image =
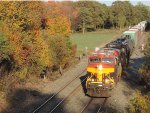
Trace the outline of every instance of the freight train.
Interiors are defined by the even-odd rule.
[[[110,95],[109,91],[113,89],[119,81],[125,68],[128,67],[129,61],[131,56],[133,52],[135,47],[136,47],[138,42],[142,35],[145,30],[147,23],[148,22],[144,21],[128,29],[127,31],[123,32],[122,36],[114,41],[111,42],[107,44],[102,48],[101,48],[94,52],[88,57],[87,76],[88,76],[86,82],[86,93],[88,96],[97,97],[109,97]]]

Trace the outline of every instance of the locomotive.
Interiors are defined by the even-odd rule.
[[[94,97],[99,97],[99,96],[103,97],[108,96],[110,95],[105,91],[113,89],[115,85],[116,85],[120,78],[122,73],[122,68],[120,60],[120,51],[116,49],[110,48],[101,48],[100,50],[93,54],[89,57],[89,61],[87,69],[88,74],[87,83],[86,81],[87,94]]]
[[[87,90],[86,94],[93,97],[108,97],[110,96],[109,91],[113,89],[119,81],[125,68],[128,66],[130,57],[131,56],[133,52],[135,47],[136,47],[138,42],[142,35],[142,33],[145,29],[146,25],[145,21],[140,23],[139,24],[128,29],[127,31],[123,32],[122,36],[114,41],[111,42],[107,44],[102,48],[98,49],[99,50],[95,52],[89,56],[88,61],[87,72],[86,89]]]

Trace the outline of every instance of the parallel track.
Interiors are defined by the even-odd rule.
[[[98,113],[100,113],[105,104],[107,100],[107,98],[105,98],[104,102],[101,104],[97,112]]]
[[[98,110],[96,111],[93,110],[93,113],[99,113],[103,110],[102,109],[104,106],[107,100],[107,98],[91,98],[89,102],[85,105],[85,108],[84,106],[80,113],[91,113],[91,111],[89,112],[90,109],[96,109]],[[99,106],[100,107],[96,108],[98,106],[96,106],[93,108],[92,104],[97,100],[100,99],[98,100],[103,102],[100,102]],[[102,100],[103,99],[105,100]]]
[[[80,84],[68,95],[66,96],[68,97],[63,98],[53,109],[48,113],[50,113],[54,112],[58,107],[58,106],[64,102],[66,101],[64,100],[66,100],[78,89],[87,78],[88,77],[84,78],[81,82],[81,84]]]
[[[83,113],[85,110],[90,104],[93,100],[93,98],[91,98],[89,102],[84,106],[80,113]]]
[[[83,70],[80,74],[74,77],[73,79],[68,82],[58,92],[47,98],[46,101],[44,101],[43,103],[33,110],[31,113],[37,113],[41,109],[57,95],[62,91],[68,86],[76,79],[80,76],[86,71],[86,69]],[[59,105],[54,106],[57,108]],[[61,103],[65,100],[63,99],[63,101],[61,101]],[[85,79],[84,79],[85,80]],[[80,84],[81,85],[81,84]],[[56,106],[57,106],[57,107]],[[51,113],[51,112],[50,113]]]

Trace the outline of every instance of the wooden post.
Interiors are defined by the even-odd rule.
[[[59,66],[59,72],[62,76],[63,75],[63,71],[61,66]]]
[[[83,35],[85,32],[85,23],[83,19],[83,24],[82,29]]]

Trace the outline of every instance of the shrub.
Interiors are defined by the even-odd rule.
[[[130,113],[149,113],[150,111],[150,95],[148,96],[149,95],[145,95],[143,96],[140,92],[136,92],[133,97],[130,101],[129,108]]]
[[[4,60],[2,59],[7,59],[9,54],[10,54],[11,50],[11,49],[7,41],[7,39],[1,32],[0,34],[0,61]]]

